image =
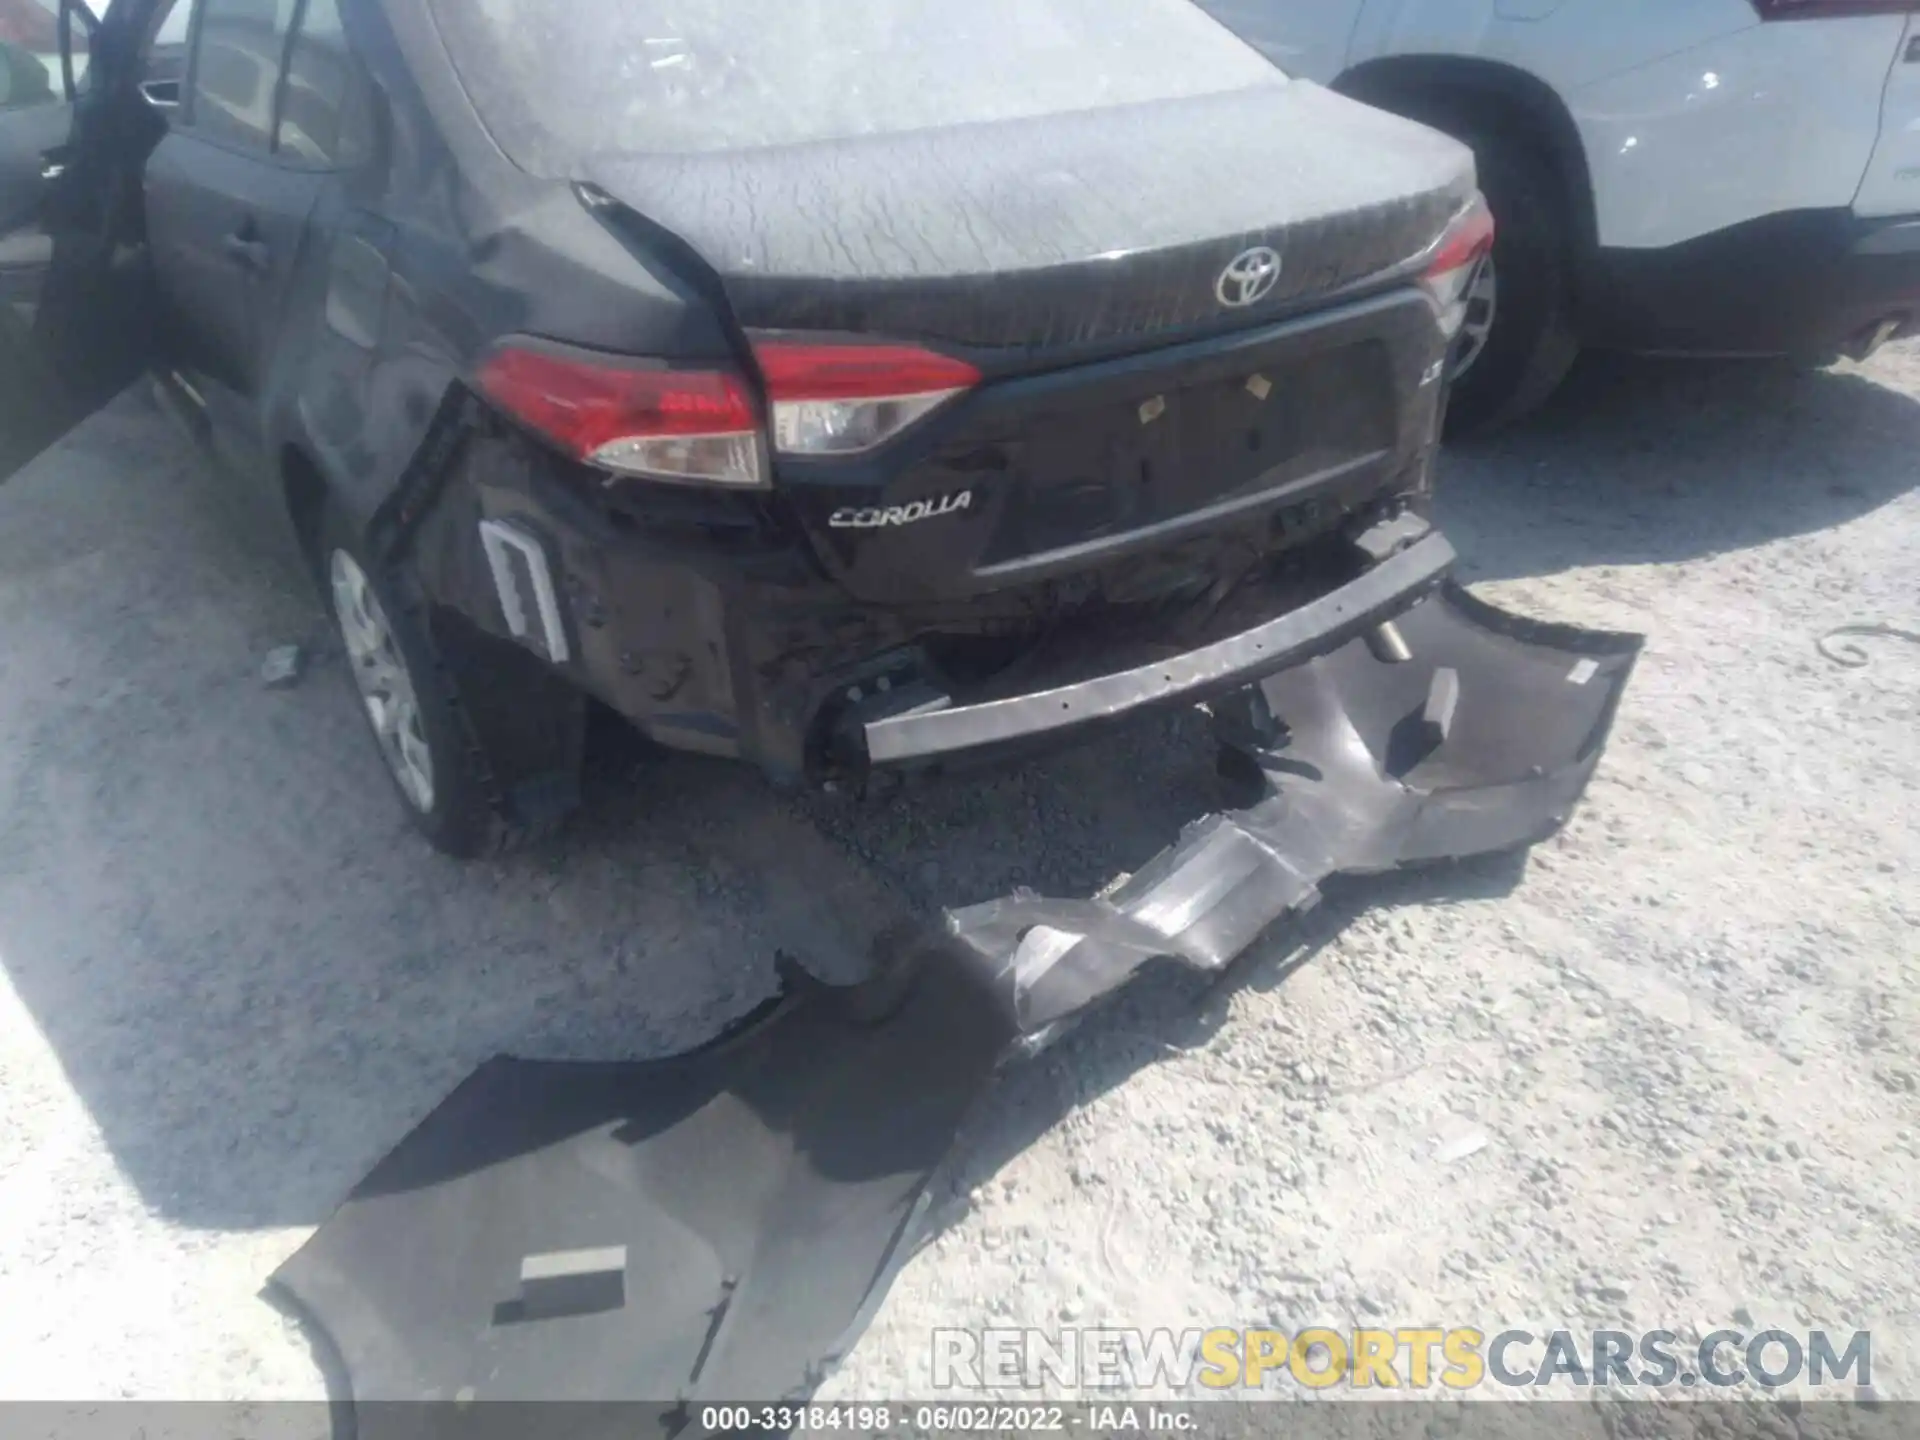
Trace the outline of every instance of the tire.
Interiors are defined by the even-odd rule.
[[[532,827],[511,824],[505,815],[492,766],[462,707],[452,675],[432,639],[417,588],[405,567],[384,568],[371,561],[362,538],[330,504],[320,524],[315,554],[322,591],[337,630],[374,747],[413,826],[439,851],[463,860],[501,853],[534,836]]]
[[[1449,437],[1484,433],[1513,422],[1541,405],[1563,381],[1580,349],[1573,325],[1570,236],[1559,184],[1550,166],[1526,147],[1458,127],[1445,127],[1474,149],[1482,188],[1493,212],[1497,229],[1492,261],[1497,288],[1491,326],[1482,349],[1452,381],[1446,428]]]

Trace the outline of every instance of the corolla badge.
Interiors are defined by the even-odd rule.
[[[828,521],[830,528],[853,529],[886,528],[907,525],[970,509],[973,501],[973,491],[965,490],[907,504],[882,507],[844,507],[833,512]]]
[[[1278,282],[1283,267],[1279,253],[1271,247],[1259,246],[1249,249],[1236,256],[1225,268],[1216,283],[1216,295],[1223,305],[1234,308],[1251,305],[1268,295]]]

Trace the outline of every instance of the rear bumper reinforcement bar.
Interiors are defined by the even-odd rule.
[[[1254,628],[1166,660],[1064,686],[968,705],[937,704],[868,722],[864,727],[868,757],[876,765],[935,756],[1041,736],[1147,706],[1249,683],[1332,648],[1404,608],[1443,579],[1457,557],[1448,540],[1432,532],[1337,589]]]

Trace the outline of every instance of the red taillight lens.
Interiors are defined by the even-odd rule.
[[[980,371],[963,361],[908,345],[825,344],[761,338],[754,341],[754,352],[768,387],[775,449],[787,454],[820,455],[858,453],[882,443],[981,379]]]
[[[950,393],[975,385],[981,378],[979,371],[965,362],[917,347],[896,345],[830,345],[762,339],[753,346],[772,397],[829,400],[886,398],[905,394]]]
[[[1432,302],[1443,331],[1450,339],[1458,333],[1467,319],[1468,295],[1476,273],[1492,249],[1495,237],[1495,220],[1482,197],[1476,196],[1472,204],[1458,215],[1435,246],[1420,281]]]
[[[1889,14],[1910,14],[1920,10],[1916,0],[1750,0],[1762,21],[1835,18],[1855,16]]]
[[[676,369],[654,362],[601,355],[533,342],[513,341],[498,347],[482,365],[478,379],[481,391],[507,413],[540,432],[576,459],[619,472],[666,480],[756,487],[767,483],[758,416],[744,379],[724,370]]]

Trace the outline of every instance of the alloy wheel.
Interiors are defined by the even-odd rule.
[[[1458,382],[1484,354],[1496,319],[1498,300],[1498,284],[1494,258],[1486,256],[1468,289],[1466,318],[1454,349],[1450,380]]]
[[[407,800],[424,815],[432,810],[435,792],[432,758],[414,680],[377,593],[359,563],[342,549],[332,552],[329,568],[334,611],[353,674],[383,756]]]

